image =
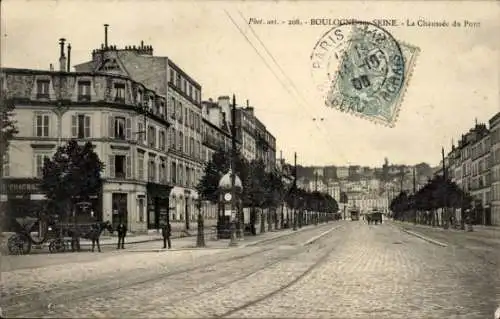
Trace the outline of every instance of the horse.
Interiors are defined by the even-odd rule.
[[[372,222],[371,215],[369,214],[366,215],[366,220],[369,226]]]
[[[92,241],[92,252],[94,252],[96,243],[97,244],[98,252],[101,252],[99,240],[103,230],[105,229],[112,233],[114,230],[111,223],[108,220],[103,222],[98,222],[90,225],[90,229],[89,229],[84,232],[80,229],[72,230],[68,231],[68,235],[73,238],[71,246],[73,251],[77,250],[78,251],[80,250],[79,239],[80,238],[88,239]]]

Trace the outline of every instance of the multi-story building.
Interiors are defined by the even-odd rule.
[[[52,156],[59,146],[71,139],[83,143],[90,140],[95,146],[95,151],[105,166],[102,176],[104,180],[102,190],[92,202],[92,209],[98,218],[116,223],[121,219],[131,231],[145,231],[149,225],[156,225],[161,215],[168,212],[168,194],[171,189],[168,172],[167,131],[170,125],[166,110],[166,97],[139,82],[120,74],[85,72],[69,72],[64,62],[66,58],[61,44],[61,67],[59,71],[28,70],[22,69],[2,69],[2,81],[9,98],[15,102],[15,118],[19,132],[11,142],[8,152],[9,160],[3,172],[3,198],[7,200],[7,211],[10,218],[25,215],[41,209],[45,197],[38,187],[41,179],[44,159]],[[133,92],[143,92],[140,100]]]
[[[172,124],[168,130],[168,161],[167,165],[169,173],[168,177],[172,184],[173,188],[170,194],[170,216],[172,221],[185,221],[189,228],[187,220],[194,221],[196,215],[195,202],[198,196],[195,188],[201,176],[203,167],[202,146],[201,85],[167,57],[163,56],[154,56],[152,46],[146,45],[141,41],[140,46],[126,46],[122,49],[107,44],[107,28],[105,34],[105,42],[100,49],[92,51],[92,60],[75,66],[77,72],[90,72],[122,75],[153,89],[166,99],[166,113]],[[133,89],[127,94],[139,101],[148,101],[143,91]],[[148,228],[157,228],[157,222],[148,224]],[[145,129],[149,134],[150,128],[137,127],[138,132]],[[153,214],[149,210],[148,215]]]
[[[475,222],[479,224],[491,224],[490,191],[491,182],[490,161],[490,150],[491,148],[489,132],[485,124],[476,125],[471,143],[471,159],[472,163],[471,168],[471,180],[470,191],[474,201],[475,214]]]
[[[490,165],[491,175],[491,220],[493,225],[500,225],[500,113],[496,113],[489,121],[490,129],[490,142],[491,146],[490,157],[491,167]]]
[[[218,104],[209,99],[209,101],[202,102],[203,133],[202,138],[203,145],[202,152],[202,156],[206,164],[211,160],[214,153],[218,150],[222,150],[226,152],[231,152],[231,131],[230,127],[231,123],[226,114]],[[237,139],[237,144],[240,144]]]
[[[256,130],[255,134],[256,148],[256,158],[261,160],[264,162],[266,170],[269,172],[275,168],[276,154],[276,140],[274,136],[269,132],[264,124],[256,117],[255,118]],[[253,114],[253,108],[252,111]]]
[[[250,162],[256,159],[257,151],[255,134],[256,130],[256,126],[255,119],[253,112],[253,108],[249,107],[244,108],[236,108],[236,133],[237,139],[241,141],[241,152],[244,158]]]

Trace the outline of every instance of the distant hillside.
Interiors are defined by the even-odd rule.
[[[303,177],[311,181],[315,179],[315,172],[319,171],[318,179],[329,180],[340,180],[339,175],[347,173],[346,177],[341,179],[352,181],[358,181],[364,179],[376,179],[384,181],[394,180],[396,178],[401,178],[402,171],[404,174],[404,179],[406,179],[413,175],[413,168],[415,168],[415,173],[419,178],[426,177],[431,177],[433,170],[429,164],[423,162],[413,166],[392,164],[390,165],[386,162],[383,166],[374,168],[370,167],[362,167],[357,165],[345,166],[303,166],[297,165],[297,174],[299,178]],[[338,174],[340,170],[342,174]]]

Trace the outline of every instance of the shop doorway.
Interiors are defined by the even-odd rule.
[[[112,193],[112,223],[115,230],[119,223],[123,223],[128,226],[128,213],[127,209],[128,205],[127,198],[127,193]]]

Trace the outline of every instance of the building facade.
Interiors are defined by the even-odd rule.
[[[169,178],[173,187],[169,199],[170,205],[169,209],[171,221],[184,221],[187,229],[197,214],[196,203],[198,196],[195,188],[202,174],[204,159],[202,155],[202,131],[201,98],[202,86],[166,56],[153,56],[153,47],[142,43],[138,46],[126,46],[121,49],[113,45],[103,44],[100,49],[92,51],[92,60],[75,66],[77,71],[127,75],[134,81],[141,83],[154,89],[166,99],[166,114],[172,125],[168,128],[167,136],[168,142],[168,161],[167,166],[170,173]],[[139,90],[130,93],[139,100],[143,99],[143,93]],[[157,229],[157,223],[148,223],[148,229]]]
[[[490,152],[491,146],[489,132],[485,124],[478,126],[474,133],[473,139],[471,143],[471,178],[470,191],[473,198],[473,203],[475,214],[475,223],[488,225],[491,224],[491,209],[490,204],[491,200],[490,195],[491,184],[490,157]]]
[[[249,162],[251,162],[257,158],[257,151],[255,134],[256,132],[256,127],[255,118],[253,112],[253,108],[245,107],[247,108],[236,108],[236,133],[237,139],[241,141],[241,152],[243,157]]]
[[[491,149],[490,153],[491,169],[491,216],[493,226],[494,225],[500,225],[500,113],[496,113],[489,121],[490,127],[490,137]]]
[[[80,143],[92,142],[99,157],[105,166],[102,176],[104,181],[102,191],[92,203],[92,208],[98,218],[112,221],[115,225],[119,221],[126,222],[131,231],[145,231],[149,224],[154,224],[169,211],[168,194],[171,188],[168,175],[167,132],[170,125],[166,112],[166,97],[125,76],[114,74],[100,74],[84,72],[50,71],[41,71],[18,69],[2,69],[2,81],[9,98],[15,102],[15,117],[19,132],[11,142],[3,178],[2,199],[7,201],[7,213],[10,219],[35,212],[42,209],[45,197],[37,186],[41,180],[44,159],[52,157],[58,147],[72,138]],[[141,91],[144,98],[140,101],[133,92]]]

